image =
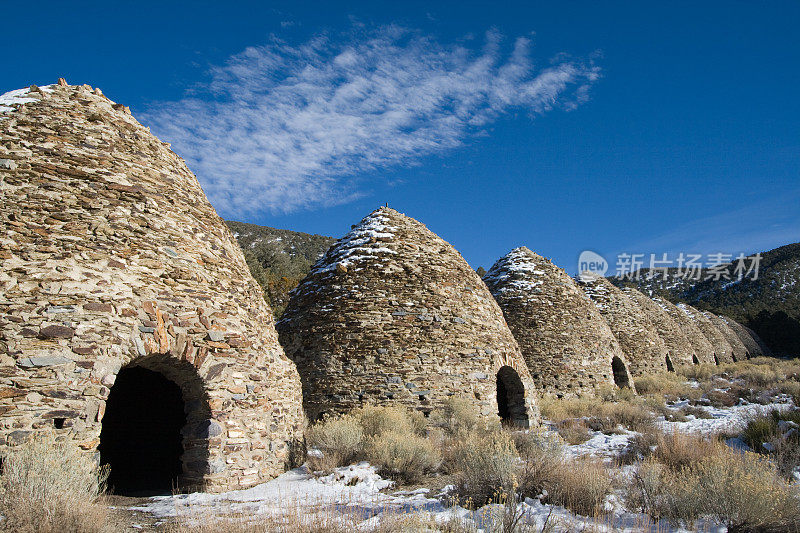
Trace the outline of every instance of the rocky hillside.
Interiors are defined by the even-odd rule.
[[[643,270],[638,280],[631,281],[611,280],[619,286],[633,286],[647,294],[663,296],[675,302],[686,302],[699,308],[730,316],[754,329],[776,354],[795,356],[800,356],[800,243],[793,243],[762,253],[757,279],[753,279],[751,274],[740,279],[707,279],[709,271],[703,269],[699,281],[679,278],[674,268],[665,277],[660,274],[650,279],[648,270]],[[734,271],[735,265],[731,265],[730,272]]]
[[[281,315],[288,301],[288,294],[308,272],[312,266],[336,240],[332,237],[304,233],[233,221],[226,222],[244,252],[249,267],[253,275],[263,289],[265,296],[277,317]]]

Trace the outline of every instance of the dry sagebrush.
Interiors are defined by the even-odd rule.
[[[103,494],[107,471],[99,468],[89,455],[81,452],[73,442],[58,442],[49,436],[41,436],[10,450],[4,458],[2,472],[0,476],[0,513],[4,517],[0,523],[0,529],[22,533],[61,533],[75,531],[86,533],[98,533],[115,531],[107,508],[98,502]]]

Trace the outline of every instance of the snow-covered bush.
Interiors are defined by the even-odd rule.
[[[41,436],[8,451],[4,458],[0,478],[0,514],[2,518],[0,529],[24,533],[59,533],[71,531],[94,533],[115,531],[106,507],[97,503],[103,493],[107,471],[98,467],[90,456],[81,452],[73,442],[57,442],[52,436]]]

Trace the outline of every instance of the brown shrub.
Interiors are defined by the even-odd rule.
[[[705,396],[711,404],[713,406],[718,408],[727,407],[731,407],[735,405],[739,402],[739,396],[735,390],[711,390],[706,393]]]
[[[44,436],[12,449],[5,456],[0,477],[0,513],[3,517],[0,526],[3,530],[25,533],[60,533],[72,531],[90,533],[111,532],[117,530],[115,524],[111,521],[108,508],[100,503],[108,471],[97,467],[90,455],[82,453],[73,442],[57,442],[50,436]]]
[[[560,422],[557,426],[557,432],[567,443],[574,445],[581,444],[587,441],[591,438],[591,432],[588,428],[585,421],[581,419],[571,419]]]
[[[620,453],[618,459],[620,464],[627,465],[649,458],[658,444],[661,433],[654,431],[646,431],[630,438],[625,447]]]
[[[549,492],[546,501],[563,506],[579,514],[593,516],[601,512],[604,498],[610,493],[612,486],[611,479],[607,470],[599,458],[584,456],[560,463],[559,468],[552,469],[543,486]]]
[[[318,471],[329,472],[335,467],[348,465],[363,455],[363,430],[357,417],[350,415],[343,415],[323,420],[311,426],[306,432],[306,442],[309,449],[308,460],[308,466],[311,471]]]
[[[413,411],[402,407],[386,406],[364,406],[351,413],[361,425],[364,436],[371,437],[390,432],[404,432],[410,434],[422,436],[426,434],[427,423],[423,414],[417,411]]]
[[[441,462],[441,455],[430,440],[421,436],[395,431],[387,432],[368,438],[366,444],[366,457],[370,462],[378,467],[380,473],[394,479],[410,482],[416,481],[425,474],[435,471]]]
[[[455,473],[457,477],[456,492],[460,501],[469,506],[479,507],[491,501],[495,501],[513,489],[517,480],[516,476],[519,456],[512,438],[507,432],[494,431],[476,434],[467,439],[460,439],[451,443],[446,452],[446,461],[450,472]]]
[[[446,399],[443,403],[442,408],[435,413],[433,423],[444,430],[446,434],[451,436],[469,434],[475,431],[483,425],[480,415],[472,404],[463,398],[453,397]]]
[[[674,523],[690,524],[700,516],[709,517],[731,531],[758,531],[762,532],[797,531],[800,526],[800,508],[797,489],[780,478],[772,464],[756,454],[748,453],[740,454],[722,447],[719,452],[703,458],[695,464],[675,471],[652,460],[643,462],[636,471],[633,482],[628,486],[627,495],[629,507],[640,507],[653,518],[665,518]]]
[[[635,383],[636,389],[638,393],[643,395],[652,394],[666,395],[675,398],[687,398],[694,393],[696,389],[690,386],[685,377],[672,372],[663,372],[654,374],[644,375],[636,378]]]
[[[671,433],[660,433],[656,435],[656,447],[653,453],[654,459],[675,471],[691,466],[708,457],[718,455],[726,446],[717,440],[711,440],[702,436],[692,434],[680,433],[676,431]]]

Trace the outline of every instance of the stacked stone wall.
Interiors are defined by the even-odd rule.
[[[303,382],[305,409],[312,420],[330,412],[343,412],[367,404],[400,405],[431,415],[450,397],[465,397],[483,417],[497,417],[497,375],[504,366],[512,368],[524,387],[524,404],[519,404],[512,418],[534,424],[538,417],[534,401],[534,383],[499,308],[482,281],[452,246],[431,232],[424,225],[390,208],[381,208],[366,217],[328,251],[295,290],[278,327],[283,348],[296,363]]]
[[[712,322],[708,316],[697,309],[687,304],[681,303],[676,306],[689,317],[703,334],[706,338],[713,348],[714,358],[714,362],[718,363],[728,363],[733,362],[733,349],[723,334]]]
[[[657,303],[636,289],[626,288],[622,290],[634,303],[638,305],[642,312],[650,321],[654,325],[659,336],[663,341],[668,351],[670,359],[672,365],[691,365],[696,355],[694,348],[679,324],[672,317],[669,313]]]
[[[615,385],[611,362],[616,356],[626,364],[625,357],[604,318],[568,274],[551,262],[522,246],[514,250],[496,262],[483,279],[502,309],[507,322],[519,344],[524,358],[538,388],[545,393],[567,396],[593,394],[598,387]]]
[[[666,359],[668,355],[668,349],[658,334],[655,327],[637,305],[618,288],[602,277],[580,277],[578,284],[595,304],[601,315],[605,318],[618,341],[629,362],[631,375],[636,376],[648,373],[667,371]]]
[[[0,120],[0,453],[44,431],[75,442],[89,452],[97,450],[107,400],[121,368],[137,366],[156,371],[181,387],[188,421],[183,430],[183,484],[218,491],[250,486],[283,472],[290,459],[292,445],[303,436],[299,375],[278,344],[271,313],[234,239],[205,197],[199,183],[180,158],[132,117],[128,109],[107,99],[98,89],[61,84],[21,91],[3,97]]]

